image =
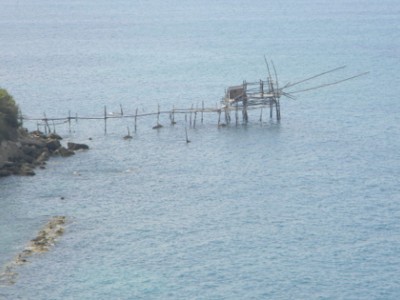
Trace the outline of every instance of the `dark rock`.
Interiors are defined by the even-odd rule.
[[[43,138],[34,137],[30,136],[32,137],[25,137],[20,139],[20,141],[22,145],[23,146],[27,145],[28,146],[33,146],[39,149],[46,147],[46,140]]]
[[[15,162],[5,161],[4,162],[0,162],[0,169],[13,167],[15,164]]]
[[[36,147],[32,146],[25,145],[21,147],[22,150],[24,154],[31,156],[35,156],[35,157],[39,155],[40,153]]]
[[[1,178],[2,177],[14,174],[18,174],[19,170],[20,170],[21,164],[17,162],[6,162],[6,163],[2,165],[4,166],[0,166],[0,171],[2,174]]]
[[[26,129],[20,128],[17,133],[17,138],[10,140],[4,140],[0,141],[0,177],[3,177],[11,175],[21,175],[30,176],[35,175],[33,169],[36,167],[43,169],[47,161],[51,155],[56,154],[65,157],[73,155],[75,150],[86,149],[90,148],[84,144],[68,143],[68,149],[62,147],[60,141],[62,138],[58,135],[53,133],[48,136],[39,131],[36,131],[29,133]]]
[[[18,160],[21,162],[23,162],[31,164],[35,162],[35,157],[36,156],[32,155],[21,154]]]
[[[38,164],[42,164],[43,163],[49,159],[49,152],[46,150],[44,151],[40,154],[36,160],[36,161]]]
[[[0,177],[6,177],[12,175],[12,172],[6,169],[0,169]]]
[[[22,162],[33,163],[36,158],[40,155],[41,151],[36,148],[35,146],[31,146],[24,144],[17,142],[19,143],[15,143],[15,147],[16,146],[18,150],[17,150],[10,155],[9,154],[9,159],[13,161],[18,161]]]
[[[46,144],[47,149],[51,152],[53,152],[62,146],[61,145],[61,144],[59,140],[51,139],[47,141]]]
[[[31,134],[33,137],[38,138],[38,137],[41,138],[45,139],[46,137],[46,135],[42,132],[38,130],[34,131],[32,131]]]
[[[61,147],[54,152],[55,155],[59,155],[63,157],[67,157],[76,154],[71,150],[65,148],[65,147]]]
[[[27,164],[22,164],[22,165],[18,173],[20,175],[27,176],[31,176],[35,175],[35,174],[31,165]]]
[[[85,150],[89,149],[89,146],[85,144],[81,144],[69,142],[67,144],[68,149],[71,150],[75,151],[78,150]]]
[[[48,138],[51,139],[62,140],[62,137],[59,135],[55,133],[52,133],[48,135]]]

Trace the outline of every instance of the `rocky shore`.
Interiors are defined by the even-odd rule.
[[[85,150],[90,148],[86,144],[68,143],[66,148],[61,143],[62,138],[58,135],[54,133],[46,135],[39,131],[28,132],[26,129],[20,129],[16,138],[12,140],[3,140],[0,144],[0,177],[3,177],[11,175],[18,175],[31,176],[35,175],[34,169],[37,167],[41,168],[45,168],[46,162],[50,156],[60,156],[65,157],[74,155],[77,150]]]

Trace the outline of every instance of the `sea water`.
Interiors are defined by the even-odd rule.
[[[53,124],[65,143],[70,141],[87,143],[91,149],[68,158],[52,157],[44,170],[36,170],[35,177],[8,177],[0,180],[0,267],[7,266],[53,215],[65,215],[68,219],[65,233],[49,252],[29,257],[29,263],[14,269],[18,274],[15,284],[0,286],[0,298],[9,299],[398,299],[400,295],[400,108],[399,93],[400,5],[394,0],[284,1],[178,1],[0,0],[0,86],[11,92],[26,117],[47,117],[102,116],[105,105],[109,112],[119,112],[121,104],[126,114],[153,112],[162,109],[201,107],[216,107],[228,86],[266,78],[268,74],[263,56],[274,61],[280,83],[294,82],[342,65],[348,68],[299,85],[301,89],[336,81],[366,71],[369,75],[322,89],[296,94],[296,100],[281,98],[281,122],[269,118],[269,112],[251,111],[249,123],[217,128],[218,114],[206,114],[202,124],[198,114],[195,128],[189,126],[183,115],[177,115],[175,127],[164,114],[159,121],[164,127],[158,131],[151,128],[158,122],[155,116],[139,119],[135,133],[133,119],[108,119],[106,136],[103,121],[72,121],[70,133],[68,124]],[[37,122],[25,121],[25,127],[36,130]],[[133,140],[123,140],[128,126]],[[191,143],[184,142],[186,125]]]

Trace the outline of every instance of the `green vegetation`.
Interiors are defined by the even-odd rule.
[[[15,136],[17,128],[19,127],[18,114],[18,107],[15,102],[12,96],[4,89],[0,89],[0,141],[10,139]]]

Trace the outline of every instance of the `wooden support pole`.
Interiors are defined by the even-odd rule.
[[[174,118],[175,112],[174,106],[173,106],[171,114],[171,125],[175,125],[176,123]]]
[[[190,119],[189,117],[190,122],[188,123],[190,123],[190,127],[192,127],[192,118],[193,104],[192,105],[190,111]]]
[[[45,131],[46,135],[47,133],[51,133],[51,129],[49,125],[47,117],[45,112],[44,113],[44,117],[45,127]]]
[[[104,108],[104,134],[107,134],[107,109],[105,105]]]
[[[160,105],[158,104],[157,119],[157,125],[161,124],[159,123],[160,111]]]
[[[219,108],[218,113],[218,127],[220,125],[221,111]]]
[[[45,117],[41,120],[43,121],[45,134],[47,135],[46,119],[46,114],[44,113],[43,112],[43,117]]]
[[[261,97],[264,97],[264,83],[261,79],[260,81],[260,89]]]
[[[137,107],[135,113],[134,126],[134,130],[136,134],[137,126],[137,122],[138,108]]]
[[[120,105],[120,111],[122,118],[124,114],[123,112],[123,108],[121,103]]]
[[[225,125],[226,124],[228,124],[228,120],[227,111],[225,107],[224,112]]]
[[[242,119],[244,123],[247,123],[248,121],[247,103],[247,99],[244,99],[243,102],[242,115]]]
[[[193,128],[197,127],[196,126],[196,123],[197,111],[194,112],[194,117]]]
[[[262,123],[262,119],[263,109],[261,106],[260,117],[260,123]]]
[[[247,85],[246,81],[243,81],[243,98],[242,100],[243,104],[242,117],[244,122],[247,123],[248,121],[247,104],[247,97],[246,95]]]
[[[238,125],[238,102],[236,102],[235,117],[236,125]]]
[[[274,117],[273,116],[273,102],[274,101],[270,100],[270,118]]]
[[[203,125],[203,119],[204,105],[204,101],[203,99],[202,104],[201,118],[201,122]]]
[[[276,116],[278,121],[280,121],[281,118],[280,113],[280,107],[279,98],[276,103]]]
[[[225,122],[227,126],[230,122],[230,120],[229,107],[225,107],[224,112],[225,118]]]
[[[69,109],[68,116],[68,121],[69,129],[69,133],[71,133],[71,112]]]
[[[153,129],[159,129],[163,127],[160,123],[159,121],[160,113],[160,105],[158,104],[157,119],[157,123],[154,127],[153,125]]]
[[[188,138],[187,127],[185,124],[185,129],[186,139],[186,143],[190,143],[190,140]]]

